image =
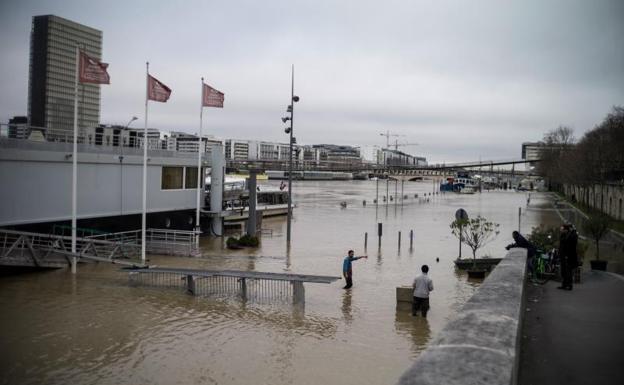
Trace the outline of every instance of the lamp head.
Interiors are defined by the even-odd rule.
[[[299,97],[295,95],[295,96],[292,97],[292,99],[294,102],[298,102],[300,98]]]
[[[285,123],[289,120],[291,119],[288,117],[284,117],[280,119]]]
[[[291,127],[286,127],[284,131],[285,131],[286,134],[289,134],[291,131]]]
[[[287,110],[287,112],[292,112],[292,105],[288,105]]]

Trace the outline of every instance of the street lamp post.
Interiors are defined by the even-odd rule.
[[[291,115],[287,117],[283,117],[282,120],[285,123],[290,120],[290,127],[285,128],[285,133],[289,134],[289,164],[288,187],[288,204],[287,227],[287,244],[290,245],[291,235],[292,207],[292,183],[293,161],[293,144],[294,140],[293,133],[294,104],[299,101],[299,97],[294,94],[294,65],[292,65],[291,72],[291,101],[286,111]]]

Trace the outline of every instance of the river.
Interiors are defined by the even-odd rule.
[[[343,291],[344,280],[329,285],[307,283],[305,308],[297,307],[285,301],[263,303],[226,297],[192,297],[175,290],[129,285],[128,274],[109,264],[81,264],[75,277],[67,270],[0,276],[0,346],[1,384],[323,384],[393,384],[450,318],[455,314],[480,285],[454,269],[453,261],[458,255],[458,240],[451,235],[449,226],[458,208],[464,208],[471,217],[481,215],[500,224],[500,235],[478,254],[499,257],[505,254],[504,246],[511,242],[511,232],[518,227],[518,207],[522,207],[521,226],[524,233],[540,223],[559,223],[556,213],[550,210],[547,196],[533,192],[528,208],[526,192],[494,191],[470,195],[448,194],[428,195],[435,187],[431,181],[404,183],[404,201],[373,204],[377,181],[312,182],[298,181],[293,183],[296,206],[293,220],[291,249],[286,250],[286,218],[264,218],[261,245],[257,250],[226,250],[222,239],[207,238],[201,240],[202,256],[198,258],[150,256],[151,265],[217,269],[233,269],[341,276],[342,260],[348,249],[370,257],[354,262],[354,288]],[[396,308],[395,287],[410,284],[423,264],[428,264],[435,288],[431,295],[431,309],[427,319],[411,316],[408,311]],[[377,247],[377,223],[384,223],[381,249]],[[385,195],[387,181],[379,181],[379,195]],[[414,248],[409,248],[409,231],[414,230]],[[280,182],[260,182],[261,189]],[[364,247],[364,232],[369,234],[367,251]],[[398,247],[398,231],[402,231],[402,246]],[[395,185],[390,181],[389,192],[394,195]],[[464,245],[463,254],[469,256],[469,250]]]

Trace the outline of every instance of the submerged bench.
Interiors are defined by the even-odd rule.
[[[128,268],[122,269],[129,272],[131,281],[137,282],[137,276],[145,275],[149,277],[146,283],[154,285],[184,287],[187,293],[194,295],[204,292],[237,293],[244,299],[248,298],[251,290],[262,291],[265,295],[282,294],[286,288],[283,284],[269,285],[265,283],[288,283],[292,288],[293,303],[300,304],[305,303],[305,296],[304,283],[318,283],[329,284],[342,278],[330,276],[295,274],[230,270],[206,270],[182,268],[150,267],[148,268]],[[254,288],[250,287],[249,283],[254,283]]]

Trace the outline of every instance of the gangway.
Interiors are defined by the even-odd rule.
[[[293,304],[303,304],[305,300],[305,294],[304,283],[318,283],[329,284],[342,278],[330,276],[295,274],[230,270],[204,270],[180,268],[150,267],[148,268],[125,268],[129,273],[129,279],[132,284],[141,284],[149,286],[179,288],[192,295],[229,295],[240,296],[243,300],[253,299],[257,300],[292,297]]]
[[[76,240],[76,253],[72,253],[71,249],[72,237],[61,235],[37,233],[0,229],[0,265],[48,268],[59,268],[66,267],[71,264],[72,257],[93,261],[114,263],[129,266],[145,266],[139,259],[141,248],[140,244],[79,237]]]

